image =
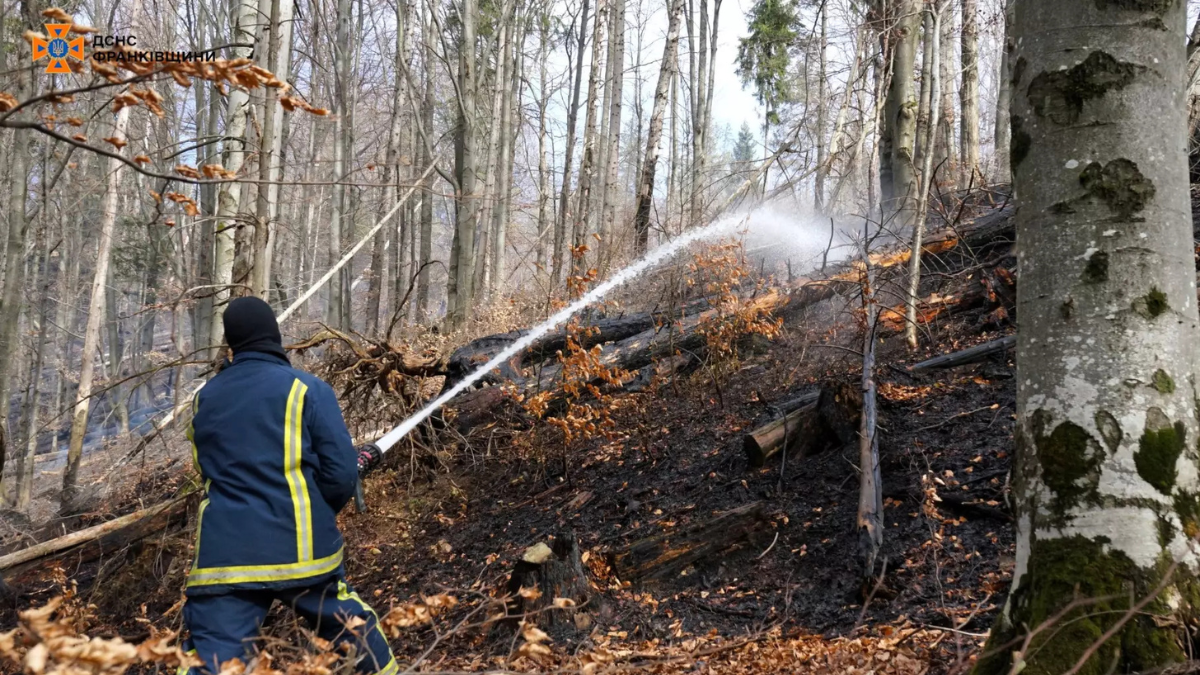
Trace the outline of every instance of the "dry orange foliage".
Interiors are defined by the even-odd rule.
[[[738,342],[748,335],[760,335],[769,339],[777,337],[782,326],[782,320],[771,316],[771,308],[755,301],[754,297],[767,289],[763,281],[758,282],[751,297],[746,297],[741,285],[752,273],[744,264],[744,246],[739,240],[711,246],[694,256],[689,268],[689,285],[702,285],[706,296],[713,298],[714,311],[707,313],[701,320],[698,329],[705,339],[711,367],[720,375],[726,375],[736,369],[739,354]]]

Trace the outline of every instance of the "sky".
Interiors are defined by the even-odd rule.
[[[715,77],[712,115],[715,129],[727,125],[735,134],[744,121],[753,129],[758,129],[762,116],[752,91],[743,88],[736,72],[736,57],[740,38],[747,34],[746,16],[754,0],[723,0],[722,10],[718,27],[718,50]]]

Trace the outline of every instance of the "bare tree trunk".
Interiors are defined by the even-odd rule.
[[[1012,179],[1010,164],[1011,122],[1010,111],[1012,99],[1012,86],[1013,66],[1010,55],[1015,48],[1012,37],[1013,17],[1015,6],[1015,0],[1005,0],[1004,27],[1004,43],[1002,47],[999,83],[995,117],[996,122],[994,139],[995,157],[995,177],[998,183],[1009,183]],[[1196,24],[1200,28],[1200,19]]]
[[[429,317],[430,273],[427,265],[432,259],[433,219],[433,178],[429,177],[423,180],[423,187],[427,189],[421,197],[420,216],[420,256],[418,262],[420,271],[417,281],[417,321],[426,321]],[[423,60],[426,70],[424,91],[422,95],[420,124],[427,130],[433,130],[436,89],[432,70],[435,57],[433,45],[433,22],[426,20],[422,24]],[[421,166],[427,167],[435,160],[427,144],[421,143]]]
[[[920,73],[920,82],[916,123],[916,138],[914,158],[915,164],[918,168],[923,166],[925,156],[932,153],[928,143],[929,138],[930,108],[940,102],[934,102],[931,86],[932,78],[931,69],[933,65],[931,57],[939,37],[933,29],[933,15],[927,11],[922,11],[921,33],[922,37],[922,57]]]
[[[883,543],[884,515],[882,497],[883,493],[878,443],[876,432],[876,384],[874,376],[876,332],[878,309],[874,288],[875,280],[869,254],[869,240],[864,240],[862,254],[864,263],[863,280],[863,303],[866,320],[864,331],[862,371],[862,387],[863,409],[860,419],[859,441],[860,463],[860,490],[856,522],[859,533],[859,550],[864,577],[869,579],[875,575],[876,563]]]
[[[936,139],[934,143],[934,168],[942,167],[938,174],[943,184],[953,188],[957,182],[957,162],[955,125],[957,106],[957,91],[954,85],[957,71],[953,57],[955,43],[958,37],[952,6],[942,11],[942,25],[939,63],[941,63],[940,77],[941,89],[939,120]]]
[[[634,136],[633,151],[630,155],[631,161],[628,172],[630,177],[630,191],[636,194],[637,188],[641,179],[640,174],[643,162],[644,144],[642,134],[644,128],[643,83],[641,73],[643,61],[642,55],[646,22],[642,12],[644,6],[642,0],[635,0],[635,10],[638,21],[636,28],[637,39],[635,49],[635,62],[633,67],[634,79]]]
[[[887,218],[891,219],[894,227],[902,231],[913,224],[918,187],[914,159],[916,120],[913,81],[920,14],[917,10],[915,0],[899,0],[896,4],[896,25],[891,53],[891,79],[884,111],[884,121],[879,150],[881,198]]]
[[[27,208],[30,165],[29,146],[30,134],[24,130],[14,129],[10,173],[10,189],[8,199],[8,231],[4,262],[5,275],[3,293],[0,297],[0,480],[4,473],[10,392],[9,376],[14,353],[19,349],[17,337],[23,303],[21,298],[25,281],[25,245],[29,223]],[[35,88],[30,66],[24,64],[17,72],[16,85],[11,93],[19,100],[25,100],[34,94]],[[37,8],[31,0],[21,0],[21,13],[29,25],[36,25]]]
[[[519,133],[520,94],[524,51],[519,47],[525,35],[524,20],[518,7],[512,19],[512,29],[517,36],[509,39],[507,53],[509,83],[504,88],[503,110],[499,122],[502,130],[499,165],[499,174],[497,178],[497,199],[493,207],[492,222],[491,287],[488,291],[494,294],[498,289],[503,289],[507,281],[505,259],[506,233],[512,196],[511,192],[516,138]]]
[[[1125,672],[1165,671],[1191,658],[1192,635],[1185,621],[1196,613],[1194,537],[1200,527],[1199,483],[1193,451],[1200,429],[1195,413],[1198,330],[1184,113],[1185,3],[1112,3],[1087,0],[1017,1],[1014,28],[1017,80],[1014,84],[1012,166],[1021,206],[1015,217],[1019,255],[1016,438],[1012,499],[1016,518],[1016,550],[1013,589],[995,623],[978,672]]]
[[[196,285],[207,286],[213,284],[213,253],[215,242],[214,238],[217,208],[217,186],[211,184],[200,187],[200,197],[199,246],[196,257]],[[207,87],[197,86],[193,88],[197,119],[197,133],[208,139],[215,138],[219,114],[218,95]],[[213,297],[211,293],[205,293],[198,301],[193,315],[195,319],[193,326],[193,345],[198,346],[208,343],[212,335]],[[210,22],[208,11],[197,11],[196,34],[192,44],[197,48],[210,43],[211,38],[207,28]],[[214,163],[219,160],[214,155],[215,144],[202,149],[204,159],[201,164]]]
[[[595,19],[593,27],[591,55],[586,102],[585,127],[583,139],[584,147],[580,167],[577,206],[573,229],[573,245],[577,248],[586,245],[590,219],[591,194],[597,161],[596,154],[597,118],[604,115],[603,111],[597,111],[597,101],[600,73],[602,69],[605,23],[608,12],[605,0],[596,0]],[[585,257],[572,255],[572,274],[581,274],[586,267]]]
[[[63,513],[69,513],[75,506],[79,466],[82,456],[93,384],[94,361],[99,345],[101,328],[105,318],[106,288],[118,207],[120,169],[124,164],[118,159],[110,158],[107,163],[107,183],[103,200],[97,254],[81,357],[78,387],[74,403],[66,469],[64,473],[61,501]],[[117,114],[113,137],[124,140],[131,108],[125,106]]]
[[[696,68],[691,71],[693,82],[691,90],[692,108],[692,149],[693,155],[689,199],[689,226],[694,227],[701,223],[703,203],[703,177],[706,169],[707,137],[708,133],[705,108],[708,97],[706,88],[708,84],[708,54],[707,50],[709,22],[707,0],[699,0],[697,11],[699,18],[698,42],[692,45],[693,49],[697,54]]]
[[[967,185],[979,167],[979,95],[977,0],[962,0],[961,54],[962,68],[962,83],[960,93],[962,115],[961,134],[961,173],[960,184]]]
[[[458,187],[455,234],[452,246],[450,271],[453,282],[450,289],[448,326],[455,329],[464,326],[474,299],[474,242],[479,210],[477,187],[477,119],[476,114],[477,92],[476,57],[476,0],[461,0],[461,42],[459,48],[459,125],[457,131]]]
[[[283,109],[279,102],[282,91],[274,87],[266,87],[264,91],[264,106],[262,140],[259,156],[259,178],[265,182],[258,187],[254,241],[254,265],[251,281],[252,292],[269,301],[271,284],[272,254],[275,242],[272,233],[279,215],[279,199],[280,187],[277,183],[282,176],[283,156]],[[292,21],[295,0],[262,0],[261,5],[269,5],[269,22],[264,29],[269,32],[265,67],[278,77],[286,76],[290,67]]]
[[[582,0],[579,29],[577,42],[573,90],[567,112],[567,133],[559,201],[559,207],[554,236],[554,247],[552,253],[551,287],[557,287],[562,279],[562,275],[567,232],[566,227],[569,214],[571,175],[576,134],[576,128],[582,83],[583,59],[587,29],[587,23],[589,8],[589,0]]]
[[[343,240],[353,232],[350,198],[347,187],[343,183],[346,179],[352,149],[347,142],[350,136],[350,119],[352,76],[350,31],[353,9],[352,0],[337,0],[336,28],[334,49],[335,93],[337,115],[333,140],[334,148],[332,168],[333,179],[339,183],[333,186],[332,209],[329,232],[328,264],[331,268],[342,256]],[[330,325],[344,330],[350,327],[350,308],[345,304],[350,280],[348,272],[351,266],[347,265],[330,279],[329,284],[326,322]]]
[[[612,39],[608,47],[608,69],[611,73],[612,95],[608,107],[608,134],[604,149],[604,183],[601,187],[600,194],[601,211],[600,218],[600,269],[603,274],[612,262],[614,238],[613,222],[617,220],[617,199],[620,194],[618,171],[620,164],[620,114],[625,78],[625,0],[609,0],[613,3],[608,11],[611,15],[608,27]]]
[[[506,138],[502,121],[510,64],[508,56],[513,26],[510,1],[502,5],[496,28],[495,63],[492,91],[492,101],[488,142],[485,151],[484,194],[488,208],[485,212],[481,207],[476,238],[476,264],[475,285],[480,293],[490,293],[492,288],[490,251],[492,242],[492,217],[496,203],[499,198],[498,189],[500,168],[503,157],[502,147]]]
[[[828,8],[823,3],[818,9],[819,15],[819,33],[817,42],[818,56],[818,70],[816,128],[817,164],[814,182],[814,208],[817,213],[823,213],[825,206],[825,182],[829,170],[828,147],[826,143],[826,128],[828,112],[827,73],[827,47],[828,37],[827,26]],[[853,69],[851,77],[847,82],[847,92],[852,81]]]
[[[663,115],[666,107],[667,89],[676,69],[680,22],[683,6],[683,0],[675,0],[669,14],[668,28],[650,122],[645,154],[636,193],[634,232],[635,232],[635,252],[639,257],[646,252],[648,242],[650,211],[653,199],[654,178],[658,161],[659,146],[662,133]]]
[[[101,364],[101,379],[118,379],[122,373],[122,365],[124,358],[125,344],[121,337],[121,328],[119,316],[119,300],[111,266],[108,270],[108,275],[104,285],[106,297],[106,317],[101,321],[108,329],[108,365]],[[126,389],[124,384],[117,384],[106,396],[111,402],[112,411],[117,415],[120,433],[127,433],[129,429],[129,416],[126,401]],[[104,355],[103,344],[100,345],[101,357]],[[116,207],[121,211],[121,204]]]
[[[922,141],[929,150],[925,153],[919,179],[920,188],[909,261],[909,274],[906,297],[906,313],[905,334],[909,349],[917,349],[917,306],[920,300],[919,291],[921,272],[921,251],[933,175],[933,148],[939,121],[940,106],[931,106],[931,115],[926,128],[926,136]],[[927,9],[927,26],[934,38],[931,42],[931,50],[927,57],[932,77],[930,84],[930,100],[935,101],[940,100],[941,90],[940,40],[936,38],[940,32],[941,13],[944,9],[942,0],[937,0]]]
[[[17,478],[14,493],[14,505],[18,510],[26,508],[31,500],[38,432],[39,395],[49,321],[48,310],[50,303],[50,291],[55,275],[51,274],[48,252],[43,241],[43,249],[41,262],[43,278],[42,287],[38,303],[37,335],[31,372],[30,393],[24,414],[25,427],[23,431],[24,447],[21,451],[23,455],[18,464]]]
[[[235,253],[235,239],[242,184],[235,181],[222,184],[217,199],[217,230],[215,234],[213,282],[217,287],[212,315],[210,342],[210,358],[215,357],[217,348],[224,342],[222,317],[225,305],[232,296],[233,272]],[[245,137],[249,107],[249,94],[243,89],[235,87],[230,89],[226,99],[227,103],[223,166],[228,172],[239,173],[245,160]],[[253,0],[234,0],[233,31],[233,42],[247,44],[255,43],[255,28],[257,21],[257,8]],[[250,58],[253,47],[231,47],[234,58]]]
[[[867,31],[861,30],[856,32],[856,41],[855,56],[849,72],[850,76],[839,107],[829,145],[829,152],[827,172],[831,170],[834,164],[843,154],[849,110],[854,98],[853,86],[858,77],[865,78],[869,67],[869,62],[863,58],[868,40],[862,35]],[[855,169],[866,133],[865,120],[859,119],[860,132],[855,145],[845,163],[827,203],[831,211],[837,207],[843,187],[855,174]]]
[[[667,233],[672,231],[671,224],[673,220],[673,213],[681,195],[680,184],[680,161],[678,137],[678,130],[680,117],[679,106],[679,80],[681,76],[678,68],[671,75],[671,80],[669,98],[670,120],[668,132],[669,136],[668,142],[669,150],[667,159],[668,163],[667,187],[662,222],[663,228]]]
[[[547,143],[547,109],[550,99],[547,80],[547,62],[549,51],[549,22],[543,17],[539,17],[538,22],[540,27],[538,61],[539,74],[538,107],[538,236],[536,244],[536,266],[540,275],[545,269],[547,262],[545,241],[554,215],[550,211],[551,189],[550,184],[550,170],[547,163],[547,154],[549,150]],[[556,239],[558,235],[551,235]]]
[[[407,49],[405,42],[406,32],[406,7],[403,0],[397,0],[395,7],[396,30],[394,64],[394,81],[390,122],[383,170],[381,179],[384,186],[383,195],[379,208],[379,219],[392,209],[397,198],[396,178],[399,172],[399,148],[402,133],[401,110],[405,96],[404,85],[405,56]],[[378,335],[382,289],[386,282],[385,265],[385,253],[388,232],[396,228],[381,228],[374,237],[370,267],[372,273],[369,283],[367,302],[367,332],[371,335]],[[396,259],[398,264],[404,242],[398,239],[396,243]],[[399,264],[395,271],[399,273]]]

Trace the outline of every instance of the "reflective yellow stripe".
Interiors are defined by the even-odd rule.
[[[207,497],[201,503],[198,511],[197,522],[197,527],[194,545],[194,550],[193,571],[198,567],[199,563],[203,518],[205,511],[210,501]],[[211,484],[211,480],[205,483],[205,487],[206,495]]]
[[[190,668],[185,667],[182,664],[177,668],[176,675],[186,675],[190,672]],[[185,652],[186,655],[195,656],[197,653],[195,649],[190,649]]]
[[[302,471],[303,425],[303,407],[307,386],[302,383],[300,379],[296,379],[289,394],[285,416],[284,449],[285,475],[288,483],[293,505],[296,528],[297,546],[297,558],[299,562],[311,561],[313,557],[313,539],[311,523],[312,516],[307,483]]]
[[[199,399],[199,392],[193,396],[192,409],[192,416],[185,434],[192,447],[192,456],[195,469],[197,473],[202,475],[198,458],[198,449],[194,437],[194,422],[195,416],[198,411]]]
[[[344,550],[340,549],[335,553],[328,557],[310,561],[275,565],[258,565],[193,569],[187,581],[187,587],[225,584],[250,583],[254,582],[263,583],[301,579],[333,572],[342,564]]]
[[[374,610],[366,603],[361,598],[356,592],[350,591],[344,580],[338,580],[338,599],[342,601],[354,601],[366,612],[370,614],[375,620],[375,629],[379,634],[385,645],[388,645],[386,634],[383,633],[378,617]],[[398,671],[398,665],[394,657],[391,653],[389,644],[389,660],[388,664],[378,671],[378,675],[395,675]]]

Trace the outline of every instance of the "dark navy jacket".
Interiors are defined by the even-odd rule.
[[[237,354],[231,363],[197,393],[193,402],[193,421],[189,430],[196,466],[203,479],[207,496],[200,506],[195,558],[187,583],[188,595],[223,593],[231,590],[288,588],[313,584],[341,573],[344,545],[334,517],[353,495],[357,477],[357,457],[333,390],[319,378],[292,368],[285,359],[264,353],[246,352]]]

